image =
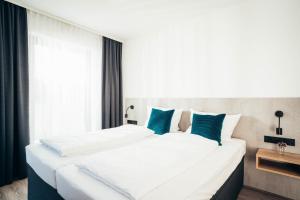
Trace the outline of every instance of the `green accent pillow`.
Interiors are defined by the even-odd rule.
[[[161,135],[169,132],[170,131],[171,121],[175,110],[169,110],[165,111],[153,108],[152,109],[148,123],[147,128],[151,129],[152,130],[157,134]]]
[[[220,114],[215,116],[211,115],[207,115],[193,114],[192,123],[192,127],[191,132],[192,134],[196,134],[212,140],[213,140],[217,141],[221,146],[221,133],[224,117],[225,119],[226,114]]]

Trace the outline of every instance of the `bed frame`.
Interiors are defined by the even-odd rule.
[[[236,200],[240,191],[241,190],[243,186],[244,176],[244,156],[239,164],[226,181],[219,189],[211,199],[212,200]]]
[[[63,198],[58,194],[56,189],[51,186],[41,179],[31,167],[30,165],[27,165],[28,181],[28,200],[63,200]]]
[[[52,187],[42,180],[28,164],[28,200],[63,200],[63,198],[58,194],[57,190]],[[212,200],[236,200],[240,191],[243,186],[244,172],[244,156],[239,164],[230,176],[226,181],[211,199]]]

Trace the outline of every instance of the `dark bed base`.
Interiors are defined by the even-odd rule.
[[[212,200],[236,200],[240,191],[241,190],[243,186],[244,174],[244,156],[241,161],[234,171],[226,181],[211,199]]]
[[[28,200],[63,200],[63,198],[58,194],[56,189],[53,188],[45,182],[36,174],[32,168],[28,165]],[[234,171],[222,186],[211,199],[212,200],[236,200],[240,191],[243,186],[244,172],[244,157]]]
[[[32,168],[28,165],[27,164],[28,178],[28,200],[63,200],[63,198],[58,194],[56,189],[55,189],[49,185],[38,176]]]

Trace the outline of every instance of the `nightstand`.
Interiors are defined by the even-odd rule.
[[[298,179],[300,179],[300,154],[298,154],[290,153],[286,152],[282,154],[274,150],[264,149],[259,149],[256,154],[256,169],[278,174]]]

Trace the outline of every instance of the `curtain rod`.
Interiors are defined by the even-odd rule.
[[[89,32],[96,34],[100,36],[104,36],[109,38],[115,40],[122,42],[123,42],[123,40],[119,38],[109,34],[104,34],[100,33],[100,32],[88,27],[79,24],[65,19],[54,15],[49,13],[45,11],[39,10],[41,9],[36,9],[24,3],[22,3],[16,0],[3,0],[9,2],[16,5],[20,6],[37,13],[40,14],[44,15],[51,18],[65,23],[70,25],[75,26]]]

